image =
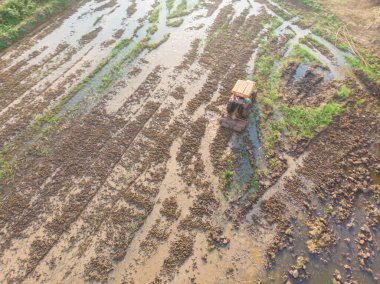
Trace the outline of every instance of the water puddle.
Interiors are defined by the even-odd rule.
[[[310,65],[305,63],[300,63],[296,70],[296,71],[293,77],[294,79],[294,81],[299,81],[304,78],[306,74],[310,67]],[[313,69],[313,73],[315,73],[320,75],[323,77],[323,81],[329,81],[333,79],[334,77],[330,71],[325,69],[318,66],[314,68]]]
[[[251,178],[253,173],[253,169],[245,141],[245,136],[236,134],[234,134],[230,143],[230,146],[234,155],[233,163],[234,175],[232,185],[232,190],[238,192],[243,189],[245,184],[249,182]]]
[[[349,65],[345,62],[345,57],[348,53],[340,50],[334,46],[334,45],[320,37],[314,34],[308,29],[303,29],[294,23],[299,19],[296,17],[289,20],[284,20],[280,17],[278,15],[274,14],[284,22],[274,31],[275,36],[285,35],[290,30],[294,33],[294,37],[289,40],[287,44],[287,49],[283,56],[287,57],[290,55],[295,46],[299,45],[315,57],[324,65],[331,71],[331,75],[320,72],[327,76],[327,80],[335,79],[340,80],[345,79],[346,75],[351,73]],[[301,39],[309,35],[316,40],[322,44],[333,56],[333,60],[331,60],[321,53],[320,51],[300,43],[300,39]],[[302,72],[302,65],[301,68],[300,72]]]
[[[360,228],[366,221],[366,213],[363,205],[365,202],[365,197],[361,197],[355,202],[354,209],[353,218],[355,226],[349,230],[346,228],[345,223],[341,224],[337,224],[329,222],[329,226],[332,230],[337,240],[337,244],[332,246],[324,252],[319,255],[314,255],[309,253],[306,244],[308,233],[307,227],[304,225],[307,217],[304,213],[299,212],[292,224],[294,240],[294,247],[290,250],[286,248],[278,254],[274,268],[270,270],[263,281],[263,283],[282,283],[282,276],[287,273],[296,262],[298,256],[308,257],[309,261],[306,266],[308,275],[307,283],[317,284],[324,283],[332,283],[334,271],[338,269],[345,280],[349,275],[343,265],[350,265],[352,273],[352,278],[360,283],[366,284],[375,283],[369,274],[359,269],[359,266],[355,239],[360,230]],[[316,196],[313,203],[319,210],[323,212],[325,206],[319,202]],[[303,283],[301,280],[291,278],[292,283]],[[378,260],[376,258],[373,268],[377,267]],[[377,239],[375,234],[374,239]]]
[[[253,147],[254,153],[255,166],[259,169],[266,169],[266,163],[264,154],[261,145],[258,132],[257,123],[260,119],[259,114],[259,109],[257,103],[255,103],[253,107],[253,110],[249,117],[249,122],[247,130],[248,134],[248,137],[251,142]]]

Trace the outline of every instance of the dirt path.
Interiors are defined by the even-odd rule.
[[[266,159],[261,149],[257,123],[246,134],[239,135],[220,127],[219,120],[228,99],[228,93],[237,79],[251,77],[259,48],[274,26],[278,16],[267,4],[250,1],[175,1],[170,12],[165,1],[87,1],[70,16],[49,26],[0,55],[0,164],[0,265],[2,269],[0,282],[27,283],[80,283],[88,281],[122,283],[251,283],[252,279],[269,279],[266,268],[272,260],[270,254],[276,254],[289,239],[289,227],[313,214],[303,203],[314,204],[315,188],[325,186],[323,179],[314,178],[313,171],[320,160],[312,160],[321,150],[324,139],[331,140],[334,147],[325,151],[334,157],[336,148],[343,147],[344,160],[359,144],[367,150],[376,140],[377,119],[370,113],[349,112],[342,127],[335,122],[330,130],[304,145],[287,141],[281,151],[281,166],[272,172],[268,161],[252,162],[248,175],[260,171],[268,171],[267,179],[256,192],[235,193],[226,198],[222,177],[231,156],[235,155],[233,141],[239,141],[237,149],[242,151],[247,160]],[[311,83],[316,74],[302,78],[300,84],[308,84],[313,92],[323,94],[310,102],[299,85],[300,102],[307,104],[323,103],[333,83]],[[310,33],[285,20],[276,31],[294,30],[297,36],[290,41],[277,41],[278,51],[294,47],[301,36]],[[343,64],[329,59],[316,49],[309,48],[311,53],[327,62],[332,72],[340,73]],[[348,145],[335,144],[340,130]],[[368,152],[368,163],[375,167],[376,159]],[[344,136],[361,127],[352,139]],[[365,133],[363,125],[372,121],[371,128]],[[365,104],[372,109],[375,103],[369,98]],[[289,92],[285,95],[291,102],[296,94]],[[247,155],[246,150],[251,147],[258,153]],[[279,269],[288,269],[279,260]],[[339,174],[331,162],[331,170]],[[167,23],[176,20],[182,21],[175,24]],[[357,142],[367,139],[366,144]]]

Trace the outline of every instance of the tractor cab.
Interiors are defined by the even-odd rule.
[[[227,104],[227,114],[221,120],[221,125],[225,127],[233,129],[236,131],[243,131],[248,123],[248,118],[252,108],[255,97],[256,92],[255,91],[256,87],[254,82],[249,80],[238,80],[235,84],[232,90],[230,99]]]

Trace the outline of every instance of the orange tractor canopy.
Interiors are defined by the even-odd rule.
[[[238,96],[244,98],[251,98],[251,96],[255,88],[255,82],[248,80],[238,80],[235,84],[232,90],[232,95],[234,96]]]
[[[236,131],[240,131],[244,130],[248,123],[248,118],[252,108],[256,93],[255,91],[256,87],[255,82],[248,80],[238,80],[232,90],[230,99],[227,105],[227,114],[221,120],[221,125],[225,127],[233,129]]]

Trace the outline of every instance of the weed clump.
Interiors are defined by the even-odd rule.
[[[174,5],[174,0],[166,0],[166,6],[168,11],[170,12]]]
[[[170,27],[176,27],[180,26],[183,22],[185,20],[181,19],[177,19],[179,20],[170,21],[172,22],[168,21],[167,21],[166,25]]]
[[[160,8],[158,7],[156,7],[156,9],[155,7],[148,18],[148,21],[151,23],[157,23],[159,19]]]
[[[232,182],[233,174],[233,169],[232,162],[231,160],[227,160],[227,167],[225,171],[223,173],[223,180],[224,188],[226,188],[230,186]]]
[[[339,98],[343,99],[350,95],[351,93],[351,89],[345,85],[342,85],[339,90],[338,90],[336,94]]]
[[[182,0],[173,12],[168,15],[167,18],[170,19],[187,15],[190,13],[186,10],[187,8],[187,2],[186,0]]]
[[[152,35],[156,32],[158,28],[157,29],[157,25],[152,25],[154,26],[150,26],[147,30],[147,33],[151,35]]]

